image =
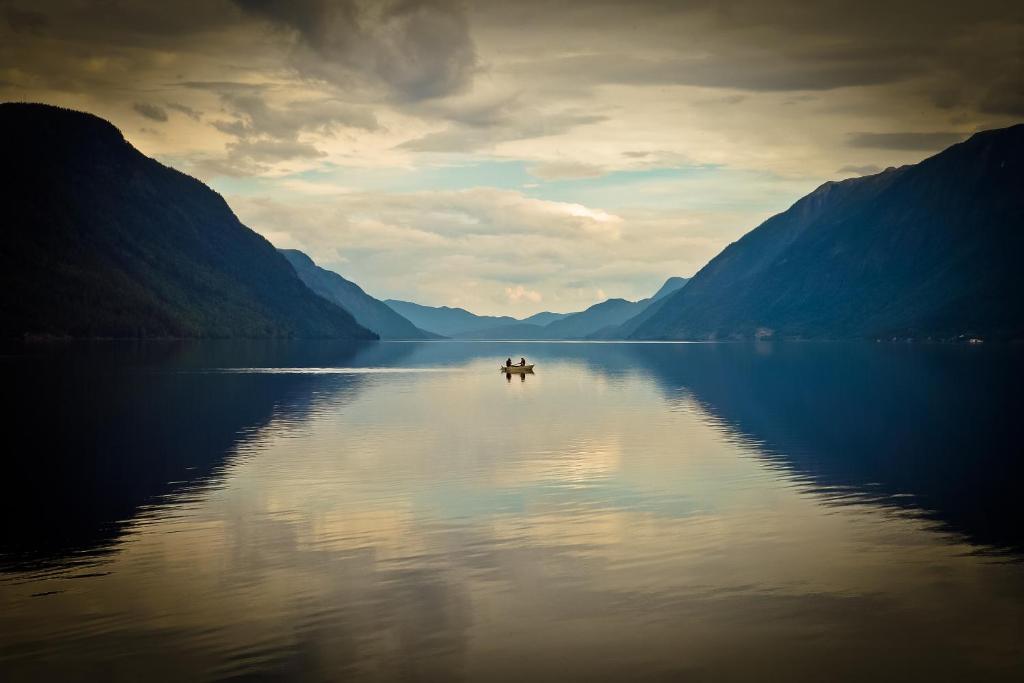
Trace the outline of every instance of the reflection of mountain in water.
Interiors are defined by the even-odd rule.
[[[19,392],[8,408],[8,453],[0,493],[7,530],[0,541],[0,570],[41,567],[79,555],[84,562],[113,546],[125,527],[144,507],[214,483],[239,442],[273,418],[302,419],[320,400],[340,400],[359,389],[366,377],[343,375],[275,374],[211,374],[203,370],[225,367],[323,367],[366,364],[360,358],[385,353],[392,362],[409,347],[377,345],[355,346],[345,342],[231,342],[74,345],[19,353],[4,364],[7,385]]]
[[[731,429],[754,441],[765,455],[818,487],[902,507],[919,507],[952,530],[965,534],[971,541],[1016,549],[1024,548],[1024,534],[1019,525],[1017,487],[1024,469],[1019,453],[1023,434],[1018,407],[1024,357],[1017,349],[1002,347],[980,349],[949,345],[909,346],[862,344],[820,344],[628,346],[637,362],[649,370],[669,396],[686,390]]]
[[[647,373],[670,398],[691,394],[731,432],[753,442],[761,453],[841,503],[837,490],[897,507],[917,507],[975,542],[1019,549],[1024,543],[1017,521],[1016,484],[1024,473],[1018,454],[1022,434],[1016,410],[1024,360],[1019,350],[1004,347],[908,346],[861,344],[670,344],[380,343],[356,346],[340,342],[230,342],[71,345],[26,355],[23,350],[0,361],[13,395],[5,418],[8,447],[0,493],[7,530],[0,540],[0,571],[90,558],[111,548],[129,522],[148,506],[213,484],[241,441],[274,418],[300,421],[325,402],[347,402],[372,378],[361,375],[208,373],[211,368],[309,367],[458,367],[477,362],[502,383],[507,382],[493,367],[508,355],[524,355],[537,364],[538,381],[564,364],[581,365],[612,380]]]

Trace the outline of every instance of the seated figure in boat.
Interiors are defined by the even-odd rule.
[[[524,357],[521,357],[519,364],[520,366],[524,366],[526,365],[526,361]]]

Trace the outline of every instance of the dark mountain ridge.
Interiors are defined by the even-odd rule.
[[[795,338],[962,337],[1024,338],[1024,271],[1018,266],[1024,239],[1024,127],[1020,125],[980,133],[920,163],[865,177],[825,184],[723,250],[683,288],[623,327],[624,336],[637,339],[706,339],[772,336]]]
[[[0,197],[6,211],[0,257],[0,336],[9,337],[33,336],[130,338],[137,337],[300,337],[374,339],[375,335],[357,324],[349,313],[313,294],[268,241],[240,223],[222,197],[197,180],[145,156],[128,143],[117,128],[96,116],[42,104],[0,103],[0,132],[5,152]]]

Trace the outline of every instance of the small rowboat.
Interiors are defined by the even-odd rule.
[[[522,365],[502,366],[498,367],[500,371],[506,373],[533,373],[534,364],[529,365]]]

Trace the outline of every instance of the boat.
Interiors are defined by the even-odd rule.
[[[499,366],[499,371],[506,373],[532,373],[534,367],[533,363],[528,365]]]

